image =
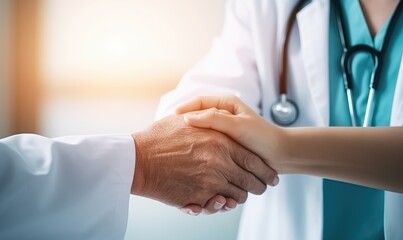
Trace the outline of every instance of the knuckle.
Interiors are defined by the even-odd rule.
[[[217,113],[220,111],[218,109],[214,107],[215,108],[211,108],[207,110],[206,118],[209,120],[213,120],[217,117]]]
[[[248,174],[249,175],[240,178],[240,182],[241,188],[247,191],[252,192],[254,189],[253,177]]]
[[[215,118],[220,111],[218,110],[220,109],[214,108],[212,110],[211,108],[212,116],[213,117]]]
[[[242,163],[245,169],[249,171],[251,171],[256,170],[257,166],[256,159],[252,158],[249,158],[249,157],[245,155],[242,159]]]
[[[239,101],[239,98],[235,95],[230,95],[229,94],[228,99],[230,102],[235,102]]]
[[[207,111],[209,114],[213,114],[217,112],[219,110],[215,107],[212,107],[207,110]]]

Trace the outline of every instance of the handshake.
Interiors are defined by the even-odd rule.
[[[229,96],[222,97],[200,97],[178,108],[177,115],[169,116],[155,123],[147,129],[133,134],[136,147],[136,164],[131,193],[137,195],[151,198],[182,209],[192,215],[197,215],[202,212],[209,214],[224,210],[230,210],[243,203],[247,200],[248,192],[255,194],[261,194],[265,192],[267,185],[274,186],[278,184],[279,180],[278,175],[281,171],[280,159],[284,156],[281,129],[270,124],[235,97]]]

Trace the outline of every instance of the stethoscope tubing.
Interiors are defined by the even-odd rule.
[[[355,115],[355,111],[353,102],[352,91],[352,70],[351,66],[354,55],[361,53],[368,53],[373,58],[374,64],[373,70],[371,75],[369,87],[370,88],[368,97],[367,102],[365,114],[363,123],[363,127],[368,127],[372,118],[372,108],[374,100],[375,92],[374,81],[375,83],[375,77],[378,69],[380,56],[382,54],[377,50],[367,45],[359,44],[361,45],[356,45],[350,48],[344,48],[344,52],[341,59],[341,63],[343,75],[343,80],[347,97],[348,105],[349,112],[352,126],[354,127],[358,126],[357,121]]]
[[[286,29],[283,35],[282,44],[281,62],[279,87],[279,91],[280,95],[282,94],[286,94],[287,92],[287,83],[288,61],[288,50],[289,44],[292,28],[296,20],[296,19],[298,12],[302,10],[310,1],[311,0],[300,0],[294,8],[293,8],[291,13],[287,21]]]
[[[346,92],[349,112],[352,126],[357,126],[356,112],[354,108],[354,101],[352,93],[353,86],[351,66],[353,57],[358,53],[365,53],[371,56],[374,62],[374,65],[370,80],[368,98],[363,123],[363,127],[371,126],[372,114],[376,90],[379,84],[381,71],[382,73],[384,55],[391,39],[399,17],[403,9],[403,0],[399,2],[392,16],[386,32],[385,38],[380,51],[370,46],[362,44],[356,45],[351,47],[346,36],[345,23],[343,22],[345,19],[342,15],[340,3],[336,0],[331,0],[337,17],[337,26],[341,44],[343,49],[343,53],[341,59],[341,66],[343,82]],[[292,124],[298,119],[298,106],[291,100],[287,99],[287,82],[288,60],[288,49],[292,27],[295,23],[298,12],[302,10],[311,0],[300,0],[293,9],[287,21],[286,28],[282,42],[282,49],[279,82],[279,93],[281,98],[278,102],[274,103],[271,109],[271,114],[274,122],[285,127]]]
[[[385,38],[380,51],[370,46],[364,44],[360,44],[350,47],[347,39],[343,20],[345,19],[342,15],[340,4],[337,0],[332,0],[337,18],[337,25],[341,44],[343,48],[343,54],[341,59],[341,63],[343,82],[346,92],[350,117],[352,126],[358,126],[355,114],[356,112],[354,108],[352,93],[353,84],[352,77],[352,72],[351,68],[352,60],[357,53],[366,53],[371,56],[374,62],[374,66],[371,75],[369,86],[369,91],[363,123],[362,127],[369,127],[371,124],[375,94],[380,81],[380,75],[383,64],[384,55],[388,46],[399,17],[403,7],[402,1],[399,1],[398,5],[395,10],[390,21],[385,37]]]

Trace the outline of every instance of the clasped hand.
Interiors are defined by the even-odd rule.
[[[234,96],[207,96],[205,97],[199,97],[181,106],[177,110],[177,114],[183,114],[186,123],[191,126],[196,127],[215,130],[225,134],[260,157],[264,162],[278,173],[282,173],[283,168],[282,164],[287,152],[286,146],[285,133],[282,129],[269,123],[245,104],[238,98]],[[272,186],[277,185],[279,180],[276,175],[271,184]],[[218,199],[222,200],[224,197],[220,195],[211,198],[217,200]],[[189,205],[185,208],[197,209],[197,206]],[[206,213],[212,213],[211,209],[205,207]],[[226,202],[232,202],[232,199],[226,198]]]
[[[270,160],[276,158],[266,146],[276,148],[276,144],[261,144],[268,139],[259,139],[258,135],[250,132],[258,132],[270,126],[260,117],[235,97],[203,97],[197,98],[178,108],[177,115],[167,117],[155,123],[149,129],[133,134],[136,145],[136,168],[132,188],[132,193],[161,201],[167,204],[184,209],[192,215],[197,215],[204,209],[204,213],[214,213],[222,209],[231,209],[246,201],[248,193],[261,194],[266,190],[267,185],[275,186],[278,182],[278,178],[275,163]],[[274,136],[273,141],[279,141]],[[280,130],[273,127],[273,131]]]

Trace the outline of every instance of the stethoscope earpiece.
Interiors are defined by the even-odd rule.
[[[297,105],[292,101],[287,99],[286,95],[282,93],[280,100],[273,104],[271,108],[271,115],[274,122],[275,123],[281,126],[288,126],[296,122],[299,113]]]

